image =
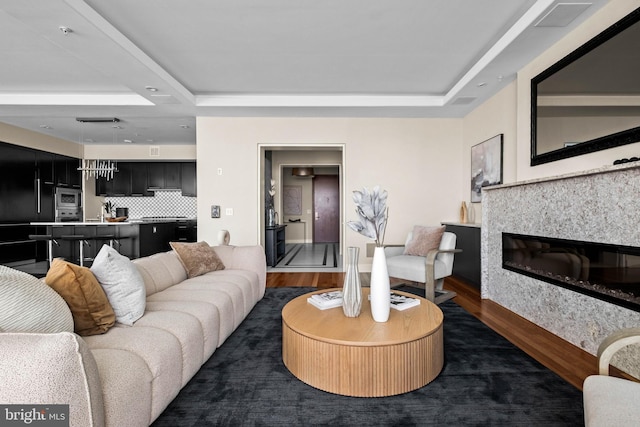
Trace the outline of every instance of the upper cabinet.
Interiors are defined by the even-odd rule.
[[[82,188],[82,183],[81,172],[78,171],[79,161],[78,159],[62,155],[56,154],[54,160],[54,169],[55,185],[65,187]]]
[[[96,180],[96,195],[117,197],[122,196],[154,196],[153,190],[182,190],[183,196],[196,196],[196,162],[118,162],[118,171],[112,180],[108,181],[103,177]]]
[[[193,197],[197,196],[197,189],[196,166],[196,162],[181,162],[181,180],[182,196],[189,196]]]
[[[54,189],[55,185],[81,188],[81,173],[77,169],[80,161],[75,158],[11,144],[0,142],[0,222],[11,223],[38,221],[50,221],[54,219]]]

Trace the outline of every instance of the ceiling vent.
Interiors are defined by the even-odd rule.
[[[533,26],[539,27],[564,27],[568,25],[583,12],[593,4],[591,3],[558,3]]]
[[[115,123],[120,122],[120,119],[113,117],[109,117],[105,118],[101,117],[78,117],[75,119],[79,122],[86,123]]]

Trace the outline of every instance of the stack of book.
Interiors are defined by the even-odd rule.
[[[406,310],[406,309],[420,305],[420,300],[416,298],[409,297],[391,292],[390,297],[390,308],[401,311]],[[372,298],[369,294],[369,300]]]
[[[342,291],[331,291],[312,295],[306,299],[309,303],[321,310],[323,310],[342,306]]]
[[[398,294],[392,292],[390,296],[390,304],[391,308],[401,311],[416,306],[420,305],[420,301],[419,299],[406,296]]]

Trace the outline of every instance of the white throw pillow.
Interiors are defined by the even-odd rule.
[[[126,257],[120,254],[114,249],[107,245],[103,245],[90,268],[102,286],[115,313],[117,322],[130,326],[144,314],[146,303],[146,293],[143,279],[134,264]]]
[[[53,333],[74,331],[74,321],[70,310],[64,299],[54,290],[49,287],[44,282],[29,274],[4,266],[0,265],[0,331],[7,332]]]

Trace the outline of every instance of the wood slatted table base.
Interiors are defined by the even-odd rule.
[[[371,318],[366,293],[363,297],[363,311],[357,320],[344,317],[341,307],[322,311],[306,303],[307,294],[292,300],[291,307],[283,309],[283,362],[293,375],[307,384],[324,391],[353,397],[380,397],[400,394],[421,388],[436,378],[444,365],[442,313],[435,305],[422,298],[420,306],[400,312],[393,310],[388,323],[375,323]],[[335,338],[336,322],[344,325],[346,331],[355,324],[358,331],[365,330],[366,340],[356,334],[353,342]],[[399,326],[409,336],[422,335],[414,339],[389,340],[385,328],[395,332]],[[320,333],[321,323],[325,323],[326,334]]]

